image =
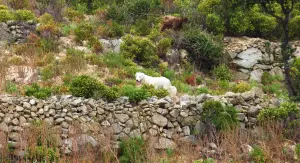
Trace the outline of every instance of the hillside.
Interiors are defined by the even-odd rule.
[[[293,0],[283,0],[287,3],[283,6],[280,1],[269,1],[268,5],[259,1],[250,2],[239,0],[127,0],[98,1],[94,0],[0,0],[0,162],[120,162],[124,163],[159,162],[165,163],[174,162],[298,162],[300,155],[299,123],[300,117],[299,99],[300,89],[300,53],[299,30],[300,2]],[[175,87],[176,96],[171,96],[170,89],[158,88],[154,85],[141,83],[136,76],[137,71],[153,77],[166,77],[166,83],[171,82],[173,92]]]

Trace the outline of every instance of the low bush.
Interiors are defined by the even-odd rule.
[[[8,6],[2,5],[0,5],[0,10],[8,10],[9,9]]]
[[[158,57],[156,54],[156,49],[152,42],[149,39],[136,36],[127,35],[123,37],[123,41],[124,41],[121,45],[121,50],[125,57],[128,58],[135,60],[137,62],[143,66],[148,67],[156,67],[157,64],[158,66],[159,61]]]
[[[93,25],[89,23],[83,22],[84,23],[80,23],[74,30],[75,38],[76,41],[80,42],[84,40],[89,40],[94,34]]]
[[[19,91],[16,84],[15,83],[10,81],[6,81],[5,84],[5,92],[9,93],[10,94],[18,94],[19,92]]]
[[[195,68],[210,69],[221,62],[224,56],[223,53],[223,49],[221,44],[211,38],[206,33],[205,35],[202,31],[193,29],[188,29],[190,30],[185,31],[182,42],[181,43],[182,48],[186,49],[189,53],[188,59],[197,67]]]
[[[293,85],[297,92],[300,92],[300,80],[299,82],[300,76],[300,58],[297,58],[292,62],[291,67],[291,71],[292,81]],[[297,95],[299,99],[300,95],[300,94],[298,93]]]
[[[233,127],[238,124],[237,115],[237,111],[234,107],[224,106],[219,102],[210,100],[211,101],[206,101],[203,106],[203,119],[206,124],[211,124],[215,126],[217,130],[222,130],[227,129],[231,127]]]
[[[42,87],[37,84],[38,83],[33,83],[32,85],[28,86],[25,87],[25,95],[28,96],[33,96],[39,99],[44,99],[50,97],[52,92],[51,89],[52,88],[46,87]]]
[[[14,15],[11,11],[7,10],[0,10],[0,22],[7,22],[9,20],[13,20],[14,19]]]
[[[300,144],[298,144],[300,143],[296,144],[295,152],[297,157],[300,158]]]
[[[120,153],[119,151],[120,159],[120,163],[131,163],[146,162],[147,160],[145,144],[145,142],[142,138],[138,137],[134,138],[125,139],[121,140],[120,147]]]
[[[154,86],[150,85],[147,85],[145,84],[140,88],[145,90],[150,93],[148,94],[151,96],[155,96],[159,98],[161,98],[165,97],[169,95],[169,92],[167,90],[163,89],[155,89]]]
[[[89,76],[84,75],[75,77],[72,81],[71,81],[69,89],[73,96],[82,97],[88,98],[95,97],[96,94],[97,96],[99,91],[103,91],[105,89],[104,85],[100,84],[96,79]]]
[[[232,77],[232,72],[231,72],[229,67],[228,66],[224,64],[221,64],[219,65],[213,69],[213,72],[212,70],[214,77],[215,75],[216,79],[221,80],[225,80],[230,81]]]
[[[47,13],[44,14],[38,18],[39,23],[40,21],[40,26],[37,27],[37,31],[45,38],[50,38],[54,40],[50,40],[53,41],[55,40],[52,38],[59,36],[60,34],[60,29],[58,25],[54,20],[53,16]]]
[[[92,48],[92,52],[97,53],[99,53],[103,51],[103,46],[101,42],[99,41],[97,37],[94,36],[90,38],[88,43],[91,48]]]
[[[167,69],[167,70],[163,72],[163,76],[169,79],[170,80],[171,80],[175,79],[176,75],[174,70],[170,69]]]
[[[172,40],[169,38],[164,38],[160,40],[159,41],[157,44],[157,52],[158,56],[162,57],[163,58],[164,58],[166,54],[171,47],[172,43]]]
[[[41,72],[42,80],[45,81],[46,81],[53,78],[54,77],[58,76],[60,73],[60,69],[58,64],[52,63],[50,64],[49,64],[43,68]]]
[[[273,81],[272,75],[268,72],[263,72],[261,79],[262,84],[267,85],[272,83]]]
[[[255,146],[251,152],[249,153],[251,160],[255,162],[256,163],[265,163],[266,161],[265,155],[263,150],[256,146]]]
[[[151,96],[150,95],[150,94],[146,89],[136,88],[135,86],[131,85],[124,85],[122,88],[122,92],[121,94],[130,98],[128,99],[132,102],[138,103],[139,102],[142,100],[146,99]]]
[[[35,20],[35,16],[33,12],[29,10],[16,10],[15,15],[15,20],[23,21],[34,20]]]
[[[84,18],[84,13],[78,11],[71,8],[67,8],[64,13],[65,14],[63,15],[71,21],[76,21],[83,20]]]
[[[205,87],[200,87],[202,88],[197,88],[196,93],[195,91],[196,95],[204,94],[208,94],[209,93],[209,89]]]
[[[300,110],[296,103],[284,102],[279,107],[275,108],[267,108],[260,111],[258,115],[258,120],[261,121],[279,121],[287,119],[288,117],[292,118],[291,117],[299,116],[300,114]]]
[[[251,85],[247,82],[243,81],[239,83],[234,85],[232,89],[233,92],[238,93],[242,93],[250,90],[251,89]]]

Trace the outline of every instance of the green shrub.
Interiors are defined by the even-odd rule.
[[[175,79],[176,73],[175,75],[175,71],[171,69],[166,69],[168,70],[164,71],[163,76],[169,79],[170,80],[171,80]]]
[[[84,40],[89,40],[93,35],[94,30],[93,29],[93,25],[89,23],[83,22],[84,23],[80,23],[74,30],[75,37],[76,41],[80,42]]]
[[[192,63],[194,63],[197,68],[204,68],[209,69],[220,62],[223,56],[222,51],[223,51],[222,47],[219,42],[214,41],[213,39],[199,30],[189,29],[184,34],[184,36],[181,44],[189,53],[189,58]]]
[[[273,121],[278,121],[287,119],[289,117],[294,116],[292,117],[296,116],[300,114],[300,110],[298,106],[294,103],[287,102],[283,102],[279,107],[275,108],[267,108],[260,111],[258,115],[258,120],[261,121],[268,121],[272,120]]]
[[[146,90],[148,93],[149,91],[150,96],[155,96],[159,98],[161,98],[165,97],[169,95],[169,92],[167,90],[163,89],[155,89],[154,86],[150,85],[147,85],[145,84],[140,88]]]
[[[300,92],[300,80],[299,82],[300,76],[300,58],[297,58],[292,62],[291,67],[291,71],[292,81],[293,85],[297,92],[299,92]],[[300,97],[300,94],[298,93],[298,97]]]
[[[104,66],[105,64],[102,57],[96,54],[88,54],[90,55],[85,55],[85,60],[86,60],[88,64],[92,65],[96,65],[100,67]]]
[[[237,116],[237,112],[235,108],[234,107],[224,106],[219,102],[210,100],[211,101],[206,101],[203,106],[203,116],[204,122],[211,124],[212,124],[219,130],[227,129],[234,126],[238,123]]]
[[[38,20],[41,24],[50,24],[54,22],[54,19],[52,15],[48,13],[45,13],[39,17]]]
[[[199,76],[197,76],[196,79],[196,84],[199,85],[202,83],[202,78]]]
[[[156,67],[157,64],[158,66],[159,61],[158,57],[156,54],[156,49],[152,42],[149,39],[136,36],[127,35],[123,37],[123,41],[124,41],[121,45],[121,50],[124,54],[126,58],[128,58],[133,59],[139,63],[143,66],[148,67]]]
[[[118,98],[119,96],[118,92],[115,90],[108,87],[104,87],[104,89],[102,90],[100,90],[96,92],[96,96],[94,97],[98,97],[106,99],[108,101],[112,101]]]
[[[251,151],[249,155],[250,155],[251,160],[255,162],[256,163],[264,163],[266,162],[265,155],[263,150],[256,146],[255,146],[252,151]]]
[[[12,12],[8,10],[0,10],[0,22],[7,22],[9,20],[13,20],[14,18],[14,16]]]
[[[59,72],[60,68],[59,69],[58,64],[52,63],[50,64],[49,64],[43,68],[41,72],[42,80],[46,81],[50,79],[59,75],[61,73]]]
[[[281,83],[274,83],[267,85],[263,85],[263,87],[262,87],[264,92],[268,94],[276,94],[280,93],[281,89],[282,91],[282,87]]]
[[[105,79],[105,84],[109,86],[112,86],[121,84],[123,81],[123,79],[117,78],[111,77],[113,78],[109,78]]]
[[[121,140],[120,147],[120,154],[119,152],[120,158],[120,163],[140,163],[145,162],[147,161],[146,152],[145,143],[143,139],[139,137],[135,138],[133,138]]]
[[[172,82],[173,86],[175,86],[176,87],[178,92],[185,93],[187,93],[191,91],[191,86],[182,82],[178,80],[176,80]]]
[[[141,36],[145,36],[150,34],[151,28],[151,22],[149,20],[145,20],[141,19],[143,20],[138,20],[135,24],[132,29],[134,30],[134,34]]]
[[[300,144],[298,144],[300,143],[296,144],[295,152],[297,157],[300,158]]]
[[[93,36],[89,39],[88,45],[89,43],[90,48],[91,47],[93,52],[95,53],[99,53],[103,51],[103,46],[101,42],[99,41],[97,37]]]
[[[80,97],[91,98],[91,97],[96,98],[103,98],[109,101],[112,101],[118,98],[118,92],[106,86],[99,82],[94,78],[86,75],[80,75],[82,76],[77,76],[74,78],[72,80],[70,84],[69,89],[72,95]]]
[[[8,10],[9,8],[8,7],[4,5],[0,5],[0,10]]]
[[[72,21],[79,20],[83,20],[84,18],[84,13],[78,11],[71,8],[67,8],[64,13],[64,16],[70,20]]]
[[[233,86],[232,91],[236,93],[242,93],[250,90],[251,89],[251,85],[248,83],[244,81],[241,82]]]
[[[152,6],[151,5],[151,1],[145,0],[135,0],[137,1],[132,1],[127,5],[128,9],[127,13],[130,13],[130,16],[134,21],[138,19],[145,18],[147,17],[147,13],[149,13],[149,10],[150,12]]]
[[[208,14],[206,18],[207,28],[208,31],[212,33],[217,35],[220,34],[222,35],[223,34],[225,30],[224,25],[222,20],[217,14],[213,13],[209,14]]]
[[[128,59],[122,54],[110,52],[111,53],[108,53],[104,55],[103,56],[103,62],[105,63],[107,67],[112,68],[124,68],[122,67],[126,68],[126,67],[130,69],[132,68],[130,67],[136,65],[129,59]]]
[[[15,83],[10,81],[6,81],[5,84],[5,92],[9,93],[10,94],[18,94],[19,92],[19,91],[16,84]]]
[[[136,102],[134,103],[140,102],[140,101],[148,98],[149,96],[150,98],[150,94],[146,89],[136,88],[135,86],[129,85],[124,85],[122,88],[122,95],[129,97],[129,100],[132,102]]]
[[[209,89],[205,87],[200,87],[202,88],[197,88],[196,93],[196,95],[204,94],[208,94],[209,93]]]
[[[225,80],[230,81],[230,80],[232,77],[232,72],[231,72],[229,67],[227,65],[223,64],[219,65],[213,69],[213,73],[216,78],[216,79],[221,80]]]
[[[71,81],[69,89],[72,95],[79,97],[82,97],[89,98],[93,97],[101,91],[102,91],[105,89],[104,85],[103,85],[96,80],[96,79],[89,76],[83,75],[75,77],[72,81]]]
[[[43,50],[43,51],[48,53],[51,52],[58,52],[59,50],[59,43],[55,38],[54,40],[51,36],[51,38],[44,38],[40,39],[40,43],[39,41],[40,46]]]
[[[263,72],[261,79],[262,84],[267,85],[272,83],[273,81],[272,75],[268,72]]]
[[[45,87],[40,87],[38,84],[34,83],[32,85],[28,86],[25,87],[25,95],[28,96],[33,96],[39,99],[43,99],[47,98],[51,96],[51,88]]]
[[[35,16],[33,12],[29,10],[16,10],[15,15],[15,20],[26,21],[31,20],[35,20]]]
[[[164,38],[160,40],[159,41],[157,45],[157,52],[159,56],[164,57],[168,51],[171,47],[172,41],[172,39],[168,38]]]

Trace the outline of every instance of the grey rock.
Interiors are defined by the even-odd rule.
[[[244,121],[246,116],[245,115],[244,113],[237,113],[237,119],[240,121]]]
[[[129,121],[129,116],[126,114],[115,114],[115,116],[120,122],[125,123],[128,119]]]
[[[253,100],[255,96],[255,93],[252,91],[248,91],[241,94],[241,95],[245,101]]]
[[[164,117],[164,116],[157,114],[156,114],[152,116],[152,122],[157,125],[161,127],[162,127],[166,126],[168,122],[167,118]]]
[[[175,142],[171,140],[164,137],[159,137],[157,142],[154,144],[154,148],[157,149],[172,149],[176,148],[176,146]]]
[[[212,149],[217,150],[218,148],[216,144],[214,143],[209,143],[209,147]]]
[[[257,87],[253,87],[251,90],[253,93],[254,91],[255,97],[262,98],[264,95],[264,93],[262,89]]]
[[[246,50],[237,55],[238,60],[234,60],[233,63],[234,63],[241,67],[248,69],[253,68],[254,65],[258,63],[258,62],[262,60],[262,56],[263,56],[262,52],[259,49],[255,48],[250,48]]]
[[[250,80],[255,80],[253,81],[261,82],[261,79],[263,74],[263,70],[259,69],[255,70],[253,70],[250,74]]]
[[[123,128],[120,124],[116,123],[112,124],[112,126],[114,134],[120,134],[118,133],[122,132]]]
[[[182,128],[183,132],[185,136],[189,136],[190,134],[190,130],[189,126],[186,126]]]
[[[31,109],[31,107],[30,103],[26,102],[24,102],[23,105],[24,108],[27,109]]]
[[[17,105],[16,107],[16,111],[19,112],[23,111],[25,109],[22,107]]]
[[[33,99],[32,99],[28,102],[32,105],[35,105],[36,103],[37,102]]]

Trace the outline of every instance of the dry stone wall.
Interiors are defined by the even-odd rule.
[[[15,21],[9,21],[6,23],[0,23],[0,45],[6,43],[6,42],[11,43],[18,42],[16,43],[21,43],[25,42],[27,37],[30,33],[31,32],[35,31],[36,27],[36,23],[35,22],[30,20],[30,21],[25,22],[19,21],[21,22]]]
[[[253,80],[261,82],[261,78],[262,74],[266,71],[273,75],[278,75],[283,77],[281,50],[281,42],[273,42],[259,38],[252,38],[244,37],[238,38],[228,37],[224,39],[225,47],[225,51],[228,52],[232,60],[232,64],[236,66],[236,70],[234,74],[236,80]],[[296,51],[293,53],[293,57],[300,57],[300,41],[291,42],[292,48]]]
[[[236,106],[238,113],[238,117],[242,127],[253,127],[256,123],[256,117],[259,111],[266,107],[274,107],[280,104],[279,100],[275,98],[271,99],[264,98],[264,93],[258,88],[253,88],[251,91],[243,93],[235,93],[229,92],[222,96],[212,96],[208,94],[202,94],[198,96],[190,96],[186,95],[182,96],[179,102],[174,102],[171,98],[167,97],[160,99],[153,97],[143,101],[136,105],[130,104],[128,97],[122,97],[113,102],[109,103],[102,100],[87,99],[74,97],[68,95],[58,96],[54,96],[46,100],[41,100],[30,97],[16,97],[5,95],[0,95],[0,130],[7,133],[11,142],[16,143],[19,141],[20,137],[19,133],[23,131],[34,120],[42,120],[52,125],[61,129],[61,138],[68,148],[67,152],[72,150],[68,144],[70,137],[69,133],[71,124],[76,121],[83,124],[96,123],[103,127],[112,129],[113,137],[116,142],[122,138],[140,136],[145,138],[152,137],[157,137],[158,141],[155,147],[159,149],[163,149],[176,146],[173,140],[175,135],[188,140],[193,140],[193,133],[198,133],[202,131],[203,124],[201,121],[202,107],[204,102],[211,99],[219,101],[226,105]]]

